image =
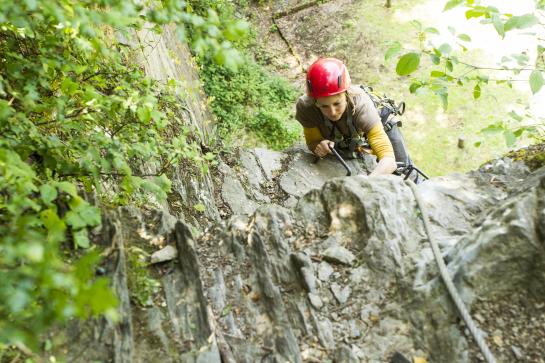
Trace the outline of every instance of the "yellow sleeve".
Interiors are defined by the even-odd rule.
[[[317,144],[324,139],[319,129],[320,128],[315,127],[309,128],[303,127],[304,132],[304,136],[308,147],[312,152],[316,148]]]
[[[367,135],[372,150],[375,155],[377,155],[378,159],[380,160],[385,157],[391,157],[395,159],[395,155],[393,149],[393,147],[387,135],[383,128],[383,126],[380,122],[373,126]]]

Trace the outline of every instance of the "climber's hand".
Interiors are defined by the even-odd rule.
[[[333,148],[335,144],[333,141],[327,140],[322,140],[316,147],[314,151],[314,152],[317,156],[321,158],[326,156],[326,155],[331,153],[330,147],[331,148]]]

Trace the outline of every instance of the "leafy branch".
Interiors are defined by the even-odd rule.
[[[473,98],[477,99],[481,97],[483,85],[493,82],[510,86],[515,82],[528,82],[531,90],[534,94],[540,91],[545,84],[544,74],[545,70],[545,46],[539,44],[537,48],[537,59],[533,64],[529,64],[530,58],[524,54],[512,55],[502,60],[503,65],[497,67],[476,65],[460,59],[467,50],[466,44],[472,40],[468,34],[458,34],[454,28],[449,27],[450,32],[455,41],[437,46],[429,39],[441,34],[438,29],[431,27],[424,28],[420,22],[412,21],[417,30],[417,36],[420,46],[418,50],[406,50],[397,60],[396,71],[399,76],[410,76],[420,68],[423,58],[428,58],[436,68],[432,68],[427,75],[421,75],[417,78],[413,78],[409,88],[411,93],[420,92],[425,89],[429,90],[440,98],[444,109],[448,108],[449,87],[463,86],[469,83],[473,84]],[[504,38],[507,32],[519,29],[527,29],[542,25],[537,14],[514,15],[501,13],[495,6],[482,6],[473,0],[450,0],[445,4],[444,11],[463,5],[467,8],[465,15],[467,19],[480,18],[482,24],[492,25],[500,37]],[[532,137],[542,140],[545,124],[542,120],[537,126],[525,122],[526,126],[516,126],[516,132],[512,132],[508,123],[501,123],[501,129],[506,136],[507,145],[512,146],[525,130]],[[386,61],[403,51],[402,45],[398,42],[392,42],[384,55]],[[494,78],[490,77],[489,72],[503,72],[511,74]],[[529,72],[527,79],[512,79],[514,75],[519,75],[523,72]],[[517,116],[511,118],[516,122],[521,123],[524,119]],[[513,60],[517,62],[518,66],[509,65]],[[458,74],[454,74],[455,70],[459,70]],[[497,125],[492,129],[498,129]],[[538,8],[542,10],[541,4]]]

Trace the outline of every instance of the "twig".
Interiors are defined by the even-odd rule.
[[[130,176],[141,177],[160,176],[164,174],[165,173],[160,173],[140,174],[134,173],[130,174],[120,173],[111,173],[99,172],[98,175],[104,176],[119,177]],[[76,173],[68,173],[66,174],[59,174],[59,177],[75,177],[92,176],[92,174]]]
[[[218,326],[214,313],[211,307],[208,304],[207,308],[209,319],[209,326],[216,338],[216,341],[223,363],[236,363],[236,360],[232,352],[230,347],[225,339],[221,330]]]
[[[286,10],[278,12],[273,15],[273,20],[281,18],[298,12],[313,6],[318,5],[324,3],[324,1],[316,0],[305,3]]]
[[[287,39],[282,32],[281,29],[276,22],[276,20],[273,16],[272,20],[277,30],[279,35],[284,42],[287,46],[289,51],[291,54],[296,60],[298,64],[300,73],[303,73],[303,67],[300,58]]]
[[[331,312],[336,312],[348,307],[354,304],[356,300],[355,299],[341,306],[337,307],[336,308],[331,310]]]

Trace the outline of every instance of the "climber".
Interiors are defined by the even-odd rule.
[[[385,132],[375,105],[367,93],[360,87],[352,86],[347,68],[340,60],[333,58],[320,58],[309,67],[306,79],[307,95],[299,97],[296,106],[296,118],[303,127],[305,139],[308,147],[316,156],[321,158],[332,152],[330,148],[334,148],[339,151],[346,150],[353,154],[355,150],[362,152],[366,136],[369,143],[370,151],[378,157],[378,163],[369,176],[392,174],[397,168],[396,161],[392,144]]]

